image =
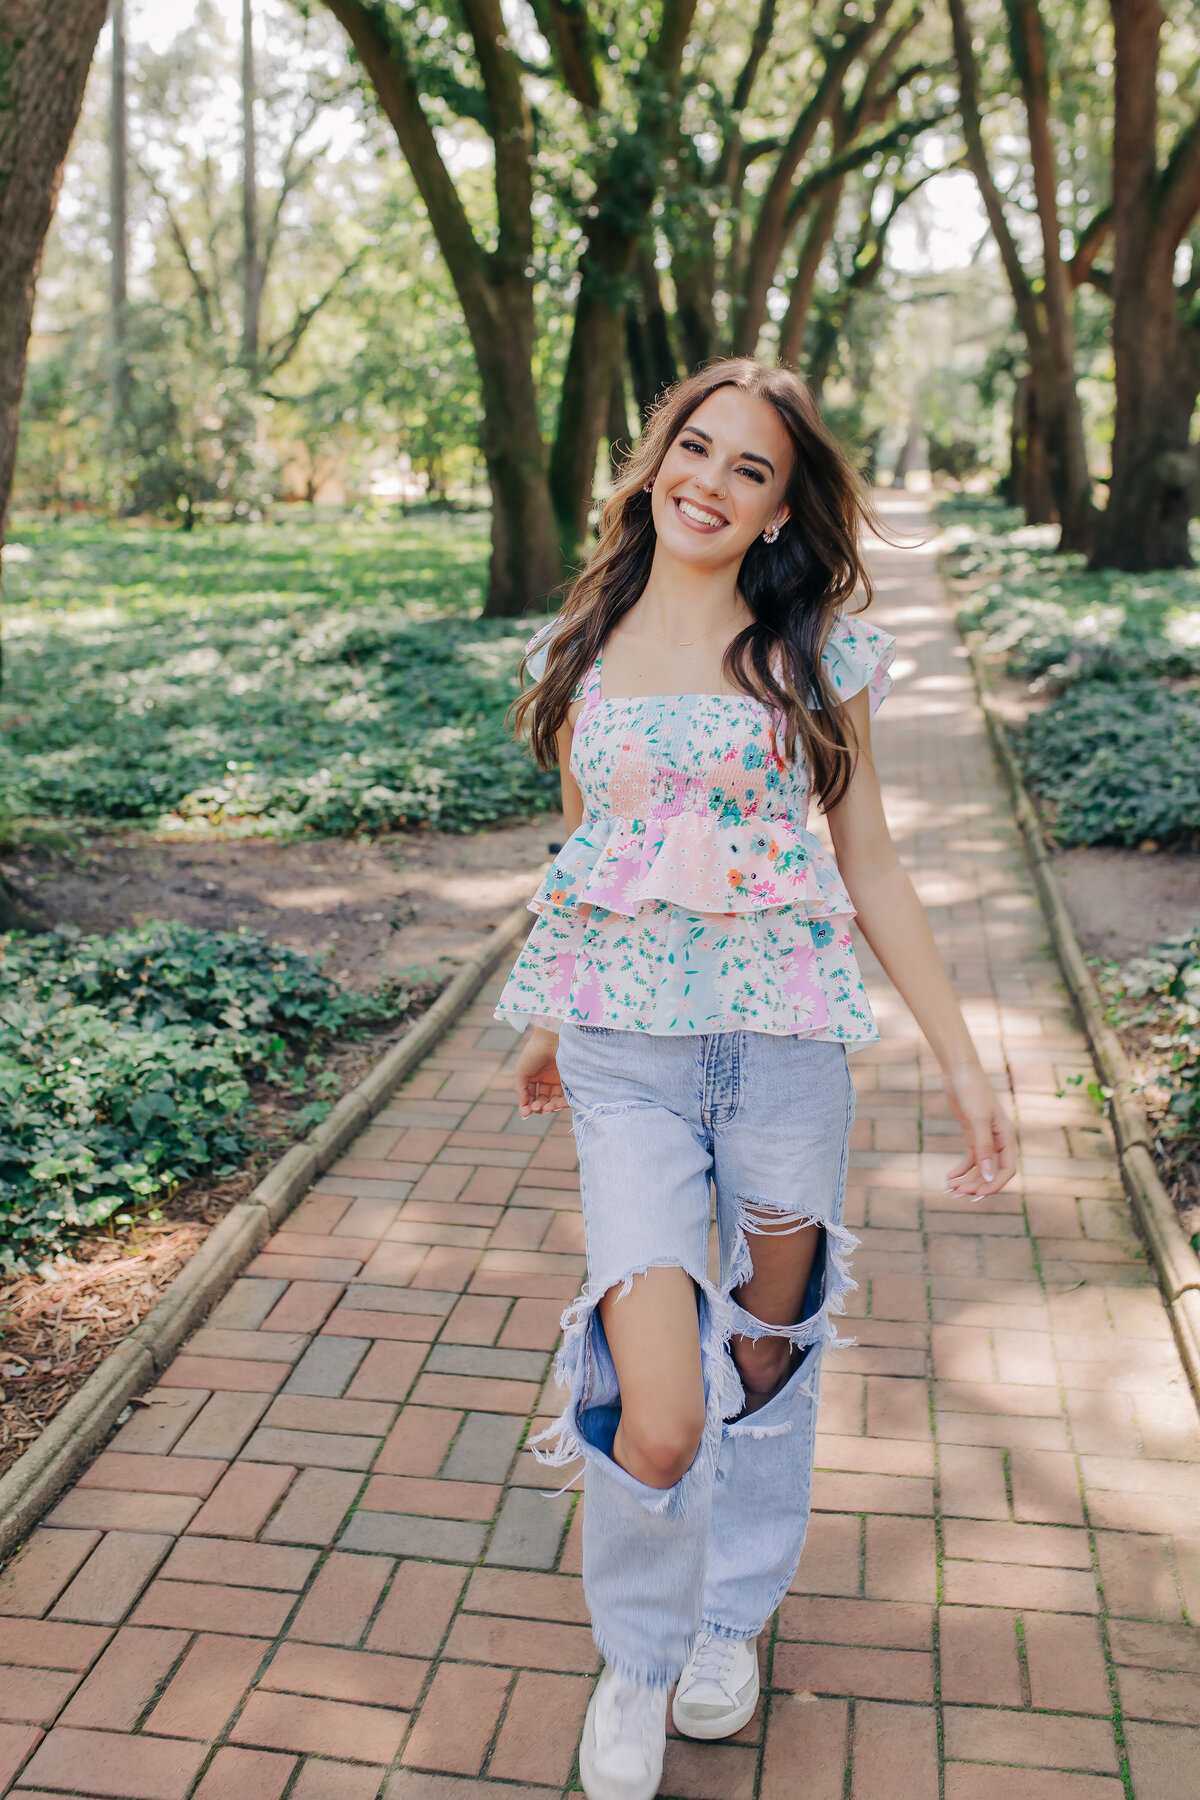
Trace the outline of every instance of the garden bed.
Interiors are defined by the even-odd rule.
[[[0,1243],[10,1271],[0,1277],[0,1473],[152,1306],[211,1230],[338,1095],[360,1080],[514,905],[533,891],[558,821],[508,822],[555,807],[558,782],[534,770],[503,724],[528,623],[478,619],[488,546],[481,521],[430,517],[384,522],[348,517],[193,532],[17,520],[6,565],[7,673],[0,719],[0,869],[46,924],[97,939],[90,947],[66,936],[3,940],[8,972],[0,1068],[16,1123],[0,1153]],[[73,1116],[53,1096],[82,1064],[86,1079]],[[54,1056],[64,993],[82,1030]],[[210,963],[181,999],[176,981],[195,952]],[[238,962],[252,992],[213,998]],[[128,980],[113,982],[113,945],[130,948]],[[127,1066],[109,1068],[105,1038],[112,1026]],[[166,933],[147,976],[146,935]]]
[[[1039,815],[1076,932],[1142,1085],[1161,1175],[1189,1233],[1200,1233],[1200,770],[1200,571],[1088,574],[1080,558],[1055,556],[1053,527],[1024,528],[1017,513],[994,502],[957,496],[939,506],[943,565],[961,596],[960,619],[989,667],[996,701]]]
[[[270,1163],[317,1122],[427,1006],[442,983],[417,973],[368,994],[339,991],[311,959],[249,935],[214,934],[172,924],[90,939],[59,934],[0,940],[0,1078],[7,1113],[0,1160],[0,1474],[55,1414],[109,1351],[135,1326],[229,1208],[248,1194]]]

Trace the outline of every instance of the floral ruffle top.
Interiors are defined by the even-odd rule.
[[[575,1023],[669,1035],[751,1030],[863,1044],[878,1037],[847,928],[855,910],[831,856],[806,825],[810,798],[809,770],[776,756],[770,709],[748,696],[701,694],[604,699],[600,657],[583,683],[570,766],[583,795],[585,815],[529,905],[538,917],[506,984],[495,1015],[522,1030],[530,1021]],[[844,699],[868,687],[872,715],[888,690],[896,640],[861,619],[840,614],[822,656],[826,675]],[[528,667],[536,680],[544,672],[550,625],[532,639]]]

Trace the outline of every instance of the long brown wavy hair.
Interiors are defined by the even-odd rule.
[[[640,598],[648,581],[657,539],[646,484],[655,480],[669,446],[698,407],[718,389],[732,387],[765,400],[774,408],[789,436],[793,453],[785,495],[791,516],[774,544],[759,537],[746,549],[737,586],[753,618],[726,650],[723,667],[728,680],[775,711],[783,721],[783,757],[806,759],[819,803],[827,811],[844,796],[854,768],[855,736],[822,669],[821,656],[838,612],[860,588],[867,605],[873,589],[858,546],[862,527],[881,528],[859,476],[823,421],[808,388],[793,372],[742,358],[719,361],[673,386],[659,401],[602,510],[598,542],[585,567],[569,588],[551,636],[545,674],[519,696],[510,713],[519,736],[527,736],[540,767],[558,766],[557,738],[574,694],[614,627]]]

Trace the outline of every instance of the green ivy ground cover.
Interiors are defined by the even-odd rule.
[[[952,547],[946,556],[951,573],[972,581],[963,622],[980,632],[985,653],[1003,656],[1006,671],[1051,698],[1014,736],[1018,754],[1056,840],[1063,845],[1102,843],[1187,848],[1200,846],[1200,570],[1088,573],[1081,557],[1053,555],[1053,528],[1023,528],[1019,512],[975,497],[955,497],[939,504],[939,522]]]
[[[1090,574],[1080,558],[1053,555],[1054,529],[1023,527],[1020,513],[990,500],[956,496],[939,502],[939,524],[952,545],[947,558],[951,572],[974,582],[961,617],[981,634],[985,652],[1003,657],[1006,672],[1051,697],[1013,736],[1028,780],[1058,843],[1189,848],[1200,846],[1200,570]],[[1185,1194],[1195,1187],[1200,1147],[1200,895],[1197,928],[1124,964],[1104,963],[1097,970],[1113,1019],[1150,1073],[1147,1094],[1165,1170]]]
[[[0,713],[0,811],[118,821],[201,823],[259,833],[330,832],[408,824],[470,830],[555,804],[557,782],[535,770],[503,722],[529,623],[480,620],[488,541],[484,518],[433,516],[380,522],[350,518],[215,527],[187,533],[83,523],[13,523],[5,566],[6,674]]]
[[[394,1022],[435,991],[436,983],[397,981],[370,993],[340,991],[312,957],[247,932],[217,933],[173,922],[93,938],[64,932],[0,938],[0,1273],[35,1265],[76,1233],[107,1223],[125,1224],[198,1175],[233,1170],[254,1143],[250,1080],[265,1081],[303,1095],[324,1085],[318,1070],[325,1045]],[[295,1115],[301,1130],[323,1115],[331,1103],[317,1099]]]
[[[1144,1045],[1147,1060],[1157,1068],[1148,1093],[1161,1151],[1172,1170],[1200,1152],[1200,923],[1192,932],[1156,945],[1145,954],[1123,965],[1105,963],[1100,970],[1101,985],[1110,1003],[1110,1018],[1119,1029],[1135,1034]],[[1193,1241],[1200,1250],[1200,1234]]]

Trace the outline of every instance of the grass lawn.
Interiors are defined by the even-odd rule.
[[[488,549],[485,518],[429,516],[380,522],[349,517],[179,530],[13,520],[5,566],[5,681],[0,713],[0,798],[11,812],[96,820],[204,825],[264,834],[429,824],[466,831],[555,804],[556,781],[537,772],[503,723],[528,622],[480,620]]]

